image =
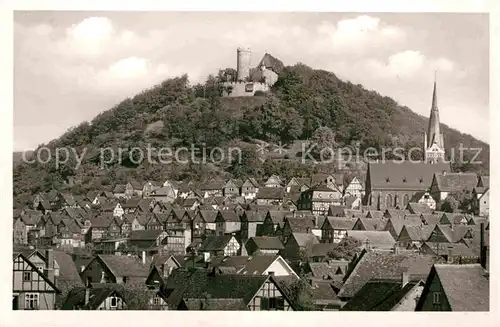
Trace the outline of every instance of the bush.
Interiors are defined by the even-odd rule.
[[[259,90],[255,92],[254,95],[255,96],[264,96],[267,94],[263,91]]]

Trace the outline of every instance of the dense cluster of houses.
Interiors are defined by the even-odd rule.
[[[296,283],[303,282],[310,290],[310,309],[320,310],[439,311],[481,311],[489,308],[489,216],[489,177],[463,173],[452,173],[447,166],[439,164],[415,164],[411,167],[396,168],[370,163],[366,176],[345,177],[341,174],[321,174],[284,181],[276,174],[262,181],[257,179],[214,181],[202,184],[172,181],[139,183],[132,181],[124,185],[116,185],[112,191],[92,192],[83,197],[57,191],[34,194],[32,207],[13,211],[14,231],[13,308],[21,310],[54,309],[79,310],[109,310],[138,309],[127,294],[132,289],[147,295],[142,309],[161,310],[304,310],[305,305],[297,294]],[[436,212],[436,205],[452,192],[473,192],[476,214]],[[344,257],[334,254],[347,245],[348,240],[357,240],[354,257]]]

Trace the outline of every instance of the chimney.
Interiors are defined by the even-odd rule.
[[[449,246],[448,248],[447,255],[447,262],[448,264],[452,264],[453,262],[453,247]]]
[[[480,223],[480,263],[483,268],[483,269],[487,269],[487,261],[485,241],[485,230],[484,223]]]
[[[443,170],[442,173],[443,176],[446,176],[446,172],[447,174],[446,170]]]
[[[47,266],[45,270],[45,274],[48,278],[48,279],[54,283],[56,282],[55,279],[55,266],[54,253],[53,249],[47,249],[46,252],[46,256]]]
[[[394,254],[398,254],[399,252],[399,250],[397,244],[395,243],[393,248],[393,252]]]
[[[402,271],[401,280],[401,288],[403,288],[408,284],[409,280],[409,278],[410,276],[408,271],[404,271],[403,273]]]
[[[144,251],[142,251],[142,264],[145,265],[146,265],[146,252]]]
[[[89,302],[90,296],[91,280],[88,278],[86,282],[85,289],[85,294],[84,305],[87,305]]]

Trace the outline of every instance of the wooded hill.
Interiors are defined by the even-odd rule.
[[[298,140],[315,140],[317,128],[327,127],[333,131],[335,147],[352,146],[358,142],[361,150],[371,147],[380,148],[397,145],[406,148],[422,146],[423,134],[427,127],[427,118],[415,113],[408,108],[400,105],[390,98],[337,78],[335,74],[322,70],[316,70],[301,64],[284,68],[271,92],[262,96],[229,99],[219,97],[222,87],[218,84],[219,76],[209,76],[205,84],[190,85],[187,75],[167,80],[119,103],[112,108],[98,115],[90,122],[84,122],[68,131],[59,138],[45,145],[53,149],[60,147],[74,147],[81,153],[86,148],[82,167],[76,171],[74,160],[56,170],[55,164],[37,164],[17,163],[14,168],[14,201],[17,207],[28,203],[29,196],[37,192],[68,188],[75,194],[83,194],[90,190],[112,189],[114,185],[132,179],[142,182],[149,180],[157,181],[190,179],[200,181],[216,177],[280,174],[287,179],[293,175],[304,176],[324,168],[303,163],[288,155],[279,160],[268,158],[264,163],[255,158],[255,140],[292,144]],[[155,148],[169,147],[174,148],[194,144],[209,149],[214,147],[243,146],[243,162],[239,164],[185,164],[151,165],[146,160],[137,165],[127,160],[129,156],[125,151],[121,164],[117,161],[100,170],[100,147],[127,148],[139,147],[146,150],[148,144]],[[483,148],[478,160],[483,161],[482,165],[455,164],[453,169],[489,173],[489,145],[471,136],[442,125],[447,152],[463,143],[463,147]],[[76,185],[67,184],[68,179],[77,181]]]

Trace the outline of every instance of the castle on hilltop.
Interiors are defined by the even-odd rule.
[[[283,70],[284,66],[282,62],[268,53],[265,54],[257,66],[251,69],[251,52],[250,48],[237,48],[237,72],[236,76],[226,76],[226,80],[222,82],[223,90],[222,97],[230,97],[253,96],[257,91],[265,92],[269,91],[270,87],[277,81],[279,73]]]

